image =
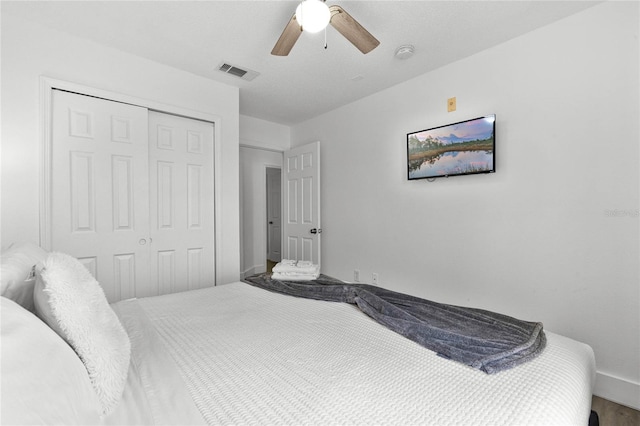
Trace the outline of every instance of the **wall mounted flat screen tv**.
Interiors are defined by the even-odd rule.
[[[456,123],[410,133],[407,134],[407,152],[408,180],[424,179],[495,172],[495,115],[489,115]]]

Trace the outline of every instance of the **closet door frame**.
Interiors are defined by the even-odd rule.
[[[220,277],[221,270],[219,261],[223,252],[221,245],[221,239],[216,236],[222,228],[220,211],[222,190],[221,185],[223,180],[221,174],[222,166],[221,159],[221,116],[202,112],[118,93],[43,76],[41,76],[39,83],[40,108],[39,115],[40,149],[40,186],[39,190],[40,246],[49,251],[52,243],[52,205],[51,194],[52,172],[52,114],[53,100],[52,91],[56,89],[128,104],[134,105],[161,112],[214,123],[214,222],[215,278],[216,284],[221,282]]]

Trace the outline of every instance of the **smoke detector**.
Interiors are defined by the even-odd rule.
[[[404,60],[409,58],[414,55],[414,51],[415,49],[413,45],[403,45],[399,47],[398,47],[395,52],[395,57],[399,59]]]

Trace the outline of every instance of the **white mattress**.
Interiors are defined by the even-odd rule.
[[[594,352],[587,345],[547,331],[548,347],[533,361],[494,375],[489,375],[446,359],[383,327],[351,305],[298,298],[272,293],[241,282],[213,288],[117,303],[116,310],[121,315],[138,315],[142,320],[128,323],[150,322],[171,358],[199,412],[208,424],[415,424],[516,425],[587,424],[595,372]],[[164,373],[160,371],[154,379],[161,388]],[[173,381],[171,386],[174,390],[180,387]]]

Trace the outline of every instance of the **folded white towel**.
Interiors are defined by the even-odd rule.
[[[319,274],[299,274],[295,275],[289,274],[283,274],[276,272],[272,273],[272,278],[277,280],[284,281],[311,281],[317,279],[319,276]]]
[[[284,281],[288,280],[291,281],[310,281],[318,278],[320,274],[320,266],[310,261],[298,261],[285,259],[273,266],[272,273],[272,278]]]
[[[300,276],[307,276],[312,275],[310,276],[315,276],[319,275],[319,269],[315,269],[314,271],[310,272],[287,271],[274,271],[272,272],[277,273],[284,276],[293,276],[291,277]]]
[[[302,267],[296,266],[286,265],[281,263],[277,263],[273,268],[273,272],[284,273],[288,273],[311,274],[315,274],[319,272],[319,265],[312,264],[309,266]]]

